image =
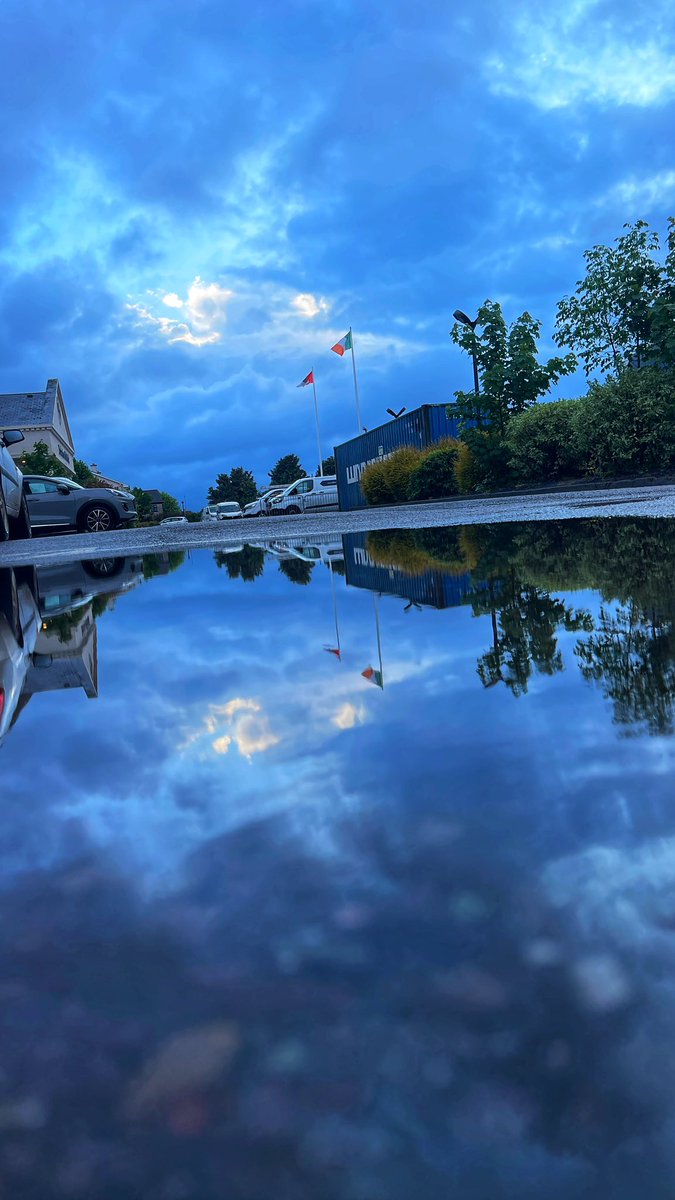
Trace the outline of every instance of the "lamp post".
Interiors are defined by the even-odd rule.
[[[472,354],[474,378],[474,389],[477,397],[480,395],[478,368],[475,344],[475,329],[478,322],[477,318],[473,320],[465,313],[458,309],[453,312],[453,317],[456,321],[465,325],[471,329],[474,335],[474,339],[472,345]]]

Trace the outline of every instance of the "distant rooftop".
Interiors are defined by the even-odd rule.
[[[0,427],[35,425],[51,425],[54,420],[54,412],[59,385],[57,379],[50,379],[44,391],[4,394],[0,394]]]

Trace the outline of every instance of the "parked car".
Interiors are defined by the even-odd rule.
[[[34,591],[42,618],[46,619],[82,607],[98,595],[128,591],[143,580],[143,559],[139,556],[127,557],[106,557],[100,559],[41,565],[35,573]]]
[[[122,488],[112,487],[103,489],[111,492],[115,495],[124,499],[135,501],[134,493]],[[63,477],[51,476],[55,481],[65,483],[72,489],[80,489],[85,490],[84,486],[70,477]]]
[[[0,745],[12,724],[35,647],[40,623],[40,616],[36,602],[29,585],[19,581],[18,573],[11,569],[2,569],[0,573]]]
[[[275,486],[264,490],[258,498],[245,506],[243,512],[243,517],[257,517],[268,513],[269,509],[269,504],[273,498],[282,494],[284,488]]]
[[[216,506],[216,514],[218,520],[223,520],[242,517],[242,510],[239,502],[219,502]]]
[[[31,534],[31,518],[23,490],[23,478],[22,473],[13,460],[9,452],[8,447],[22,441],[24,436],[20,430],[5,430],[0,436],[0,541],[5,541],[11,538],[29,538]]]
[[[67,481],[48,476],[27,475],[22,479],[32,528],[76,529],[82,532],[105,532],[122,525],[128,525],[138,518],[134,499],[124,499],[113,490],[106,488],[86,488],[72,480]]]
[[[335,475],[330,476],[301,478],[290,485],[278,496],[271,499],[269,506],[270,515],[294,514],[338,508],[337,480]]]
[[[173,516],[165,518],[160,521],[160,525],[164,526],[167,525],[186,525],[189,523],[187,517],[183,515]]]

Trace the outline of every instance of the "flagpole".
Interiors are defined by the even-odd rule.
[[[355,394],[358,427],[360,434],[363,430],[361,418],[358,385],[354,349],[354,340],[352,328],[350,327],[349,331],[353,371]]]
[[[383,665],[380,630],[379,613],[379,595],[375,592],[373,593],[374,599],[376,632],[378,655],[379,659],[380,679],[380,685],[382,690],[384,690]]]
[[[337,648],[338,650],[338,658],[341,662],[341,650],[339,629],[337,603],[335,584],[333,572],[333,562],[329,559],[329,566],[331,586],[332,595]]]
[[[320,431],[318,407],[315,381],[312,373],[312,382],[316,423],[317,435],[317,441],[319,456],[319,471],[320,477],[323,477],[323,463],[321,447]]]

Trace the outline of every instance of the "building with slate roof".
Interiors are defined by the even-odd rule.
[[[37,442],[42,441],[46,443],[51,453],[61,461],[68,470],[72,472],[75,453],[72,436],[58,379],[50,379],[44,392],[8,394],[0,395],[0,429],[20,429],[24,434],[25,441],[9,447],[14,459],[20,459],[23,454],[32,450]]]

